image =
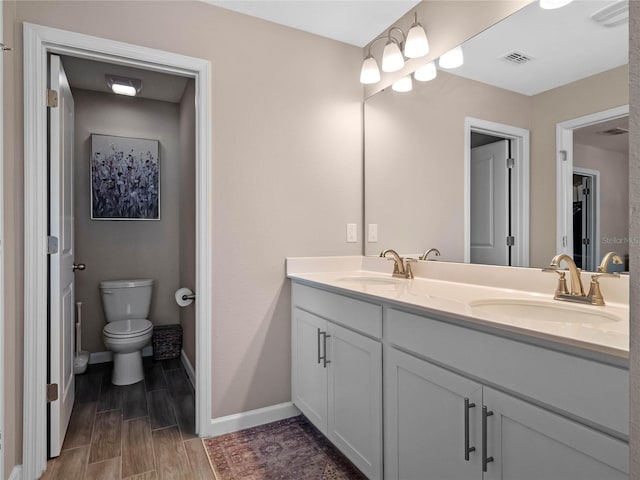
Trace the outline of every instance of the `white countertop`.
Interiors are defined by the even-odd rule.
[[[601,280],[607,306],[595,306],[552,300],[557,276],[541,273],[539,269],[525,269],[509,267],[494,267],[436,262],[418,262],[414,271],[416,279],[396,279],[391,276],[392,262],[370,257],[287,258],[287,276],[294,280],[340,293],[364,296],[371,301],[379,300],[398,306],[420,311],[428,316],[437,316],[500,330],[623,359],[629,358],[629,302],[624,302],[628,278]],[[492,306],[504,304],[534,305],[533,316],[492,310]],[[583,274],[583,283],[588,291],[588,274]],[[459,281],[462,277],[471,281]],[[489,302],[488,308],[481,304]],[[526,289],[526,285],[531,285],[531,290]],[[547,318],[545,311],[551,312]]]

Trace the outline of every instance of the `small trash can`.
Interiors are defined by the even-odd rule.
[[[154,326],[152,337],[153,355],[154,360],[165,360],[178,358],[180,356],[182,344],[182,327],[178,324],[173,324],[169,325],[162,325]]]

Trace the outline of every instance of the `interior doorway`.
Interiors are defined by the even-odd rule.
[[[574,167],[573,172],[573,242],[574,260],[578,268],[588,271],[595,271],[600,256],[598,239],[599,235],[599,197],[599,185],[600,171]]]
[[[465,262],[472,263],[525,267],[529,265],[529,130],[475,118],[467,117],[465,121]]]
[[[210,63],[204,60],[46,27],[24,23],[24,36],[25,160],[25,256],[28,260],[25,265],[24,374],[23,477],[37,479],[46,468],[47,450],[46,417],[47,407],[46,390],[47,352],[41,347],[47,343],[47,276],[48,254],[41,246],[47,242],[48,200],[47,120],[43,94],[47,88],[46,66],[49,54],[66,55],[191,77],[195,80],[196,126],[196,292],[212,292],[212,188],[210,82]],[[196,343],[197,369],[195,373],[196,393],[196,430],[201,435],[206,436],[211,428],[211,327],[212,307],[210,295],[199,295],[195,305],[196,315]]]

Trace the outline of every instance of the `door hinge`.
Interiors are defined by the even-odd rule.
[[[48,236],[47,239],[47,254],[51,255],[53,254],[57,254],[58,252],[58,238],[54,236]]]
[[[47,107],[53,108],[58,107],[58,92],[54,90],[50,89],[47,89]]]
[[[515,237],[513,236],[507,236],[506,238],[506,242],[507,246],[514,246],[515,244]]]
[[[567,246],[568,239],[567,236],[563,236],[562,239],[562,246],[565,247]]]
[[[568,155],[568,154],[567,150],[560,150],[559,153],[561,157],[562,161],[567,161]]]
[[[507,158],[506,163],[507,161],[507,168],[511,169],[512,168],[515,166],[515,159],[513,158]]]
[[[49,403],[58,400],[58,384],[47,384],[46,393],[47,402]]]
[[[582,195],[589,195],[590,193],[590,189],[586,188],[584,188],[582,193],[584,194]]]
[[[582,244],[583,243],[585,245],[589,245],[590,243],[590,239],[588,238],[583,238]]]

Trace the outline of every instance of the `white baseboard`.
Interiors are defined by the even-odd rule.
[[[22,480],[22,465],[15,465],[8,479],[9,480]]]
[[[213,419],[211,421],[211,426],[208,432],[210,436],[216,436],[245,429],[296,416],[302,413],[290,402],[286,402],[280,404],[227,416]]]
[[[110,351],[103,351],[101,352],[96,352],[90,353],[89,364],[93,364],[109,362],[113,361],[113,353]],[[142,352],[142,356],[144,357],[153,356],[153,349],[151,345],[148,345],[143,348]]]
[[[184,350],[181,350],[181,361],[184,367],[190,382],[195,390],[195,370]]]

